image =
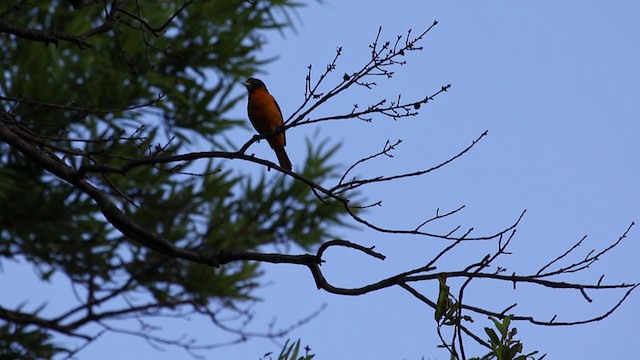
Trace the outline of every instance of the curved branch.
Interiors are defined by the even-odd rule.
[[[555,315],[551,321],[543,321],[537,320],[532,316],[526,316],[508,315],[513,320],[526,321],[536,325],[549,326],[569,326],[586,324],[603,320],[615,312],[631,294],[634,291],[640,286],[640,284],[629,284],[627,291],[625,293],[616,304],[603,314],[595,317],[584,320],[560,322],[553,321],[556,319]],[[480,314],[491,316],[502,319],[507,316],[502,312],[494,312],[468,305],[462,305],[463,308]]]
[[[360,180],[354,180],[344,183],[340,183],[329,190],[332,192],[339,190],[351,190],[366,184],[391,181],[403,178],[420,176],[437,170],[449,164],[462,156],[473,148],[483,138],[488,135],[488,130],[485,130],[479,137],[472,141],[472,143],[464,149],[453,156],[433,167],[423,170],[407,173],[389,176],[381,176],[373,178]]]
[[[62,325],[55,321],[43,319],[32,314],[9,310],[0,306],[0,318],[1,318],[14,323],[36,325],[48,329],[70,336],[83,339],[84,340],[90,341],[94,338],[88,335],[80,334],[73,331],[76,330],[72,327]]]
[[[134,222],[121,211],[106,194],[94,186],[87,180],[81,177],[81,173],[68,166],[63,160],[48,152],[42,150],[27,141],[11,130],[10,126],[4,121],[0,121],[0,140],[7,143],[37,164],[91,197],[96,203],[107,220],[125,236],[163,254],[199,263],[216,266],[234,261],[245,260],[252,260],[273,263],[307,264],[316,260],[315,256],[307,255],[299,255],[269,254],[253,252],[222,252],[218,254],[205,254],[175,246],[171,241],[157,234]],[[0,118],[7,120],[8,115],[0,112]],[[270,163],[264,160],[254,159],[257,163]]]
[[[51,44],[59,45],[58,44],[60,40],[76,44],[82,49],[87,48],[91,48],[92,46],[86,42],[86,37],[73,35],[53,30],[43,30],[29,29],[16,26],[1,20],[0,21],[0,33],[4,33],[28,40],[42,42],[46,45]]]

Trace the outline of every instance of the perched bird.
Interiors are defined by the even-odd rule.
[[[276,132],[283,124],[283,117],[280,108],[275,99],[268,91],[265,85],[261,80],[254,78],[249,78],[243,83],[248,91],[248,117],[256,131],[262,135]],[[284,131],[267,137],[267,140],[277,157],[280,166],[288,170],[292,170],[292,165],[285,151],[286,140]]]

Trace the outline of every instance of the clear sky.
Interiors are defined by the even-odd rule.
[[[384,203],[366,214],[367,219],[386,226],[413,227],[434,214],[437,208],[447,211],[466,204],[466,210],[448,224],[475,228],[474,234],[492,233],[512,223],[523,209],[528,209],[511,248],[513,254],[497,264],[508,267],[508,273],[528,274],[557,256],[586,234],[589,238],[572,260],[579,260],[592,249],[601,249],[617,239],[633,221],[640,222],[640,41],[640,1],[623,1],[371,1],[333,0],[300,9],[297,34],[271,33],[263,57],[279,56],[261,76],[287,116],[301,103],[307,64],[320,72],[333,57],[336,46],[343,46],[343,56],[329,85],[339,81],[343,73],[356,71],[369,54],[368,45],[381,25],[383,38],[391,40],[411,28],[417,34],[437,19],[439,24],[422,43],[424,51],[409,56],[392,81],[379,80],[379,86],[370,92],[349,93],[319,111],[318,115],[349,112],[353,103],[368,104],[384,98],[422,98],[451,82],[451,90],[423,108],[420,116],[396,121],[380,117],[372,123],[357,121],[316,125],[288,131],[288,152],[295,166],[304,154],[304,139],[315,131],[345,143],[335,159],[345,166],[382,148],[386,140],[404,140],[393,159],[385,159],[361,170],[367,176],[428,168],[461,150],[487,129],[490,135],[462,159],[428,176],[365,189],[368,199]],[[358,297],[345,297],[318,292],[306,267],[266,265],[265,286],[256,293],[265,300],[256,306],[257,318],[251,329],[258,331],[275,317],[278,327],[287,327],[326,304],[326,308],[316,319],[291,334],[310,346],[320,359],[448,359],[446,352],[438,350],[432,310],[398,288]],[[640,321],[640,290],[609,318],[596,324],[566,328],[543,328],[516,323],[527,350],[541,350],[550,359],[631,359],[640,353],[637,328]],[[421,265],[447,244],[437,239],[382,235],[365,229],[341,230],[345,239],[372,246],[389,257],[383,263],[342,249],[327,253],[326,275],[336,286],[360,286]],[[494,285],[478,281],[467,291],[468,301],[497,311],[517,301],[517,312],[547,320],[557,314],[560,322],[597,316],[618,301],[622,292],[590,293],[595,301],[588,304],[578,292]],[[640,282],[640,224],[623,244],[584,273],[563,280],[592,283],[605,273],[605,282]],[[122,336],[108,336],[79,355],[84,359],[173,359],[190,357],[177,348],[158,353],[141,340],[131,341]],[[209,359],[255,359],[280,347],[267,340],[257,340],[203,354]],[[469,244],[444,271],[481,260],[496,244]],[[187,334],[199,333],[202,340],[224,340],[202,320],[180,324]],[[419,289],[435,299],[438,284],[429,282]],[[273,156],[262,142],[255,147],[257,156]],[[485,327],[484,317],[476,316],[476,323]],[[252,134],[238,134],[238,143]],[[236,111],[243,117],[243,103]]]
[[[617,239],[632,221],[640,222],[640,48],[640,2],[542,1],[519,2],[503,1],[329,1],[324,5],[314,5],[300,11],[302,22],[298,35],[274,36],[264,54],[280,56],[262,76],[286,113],[299,105],[307,63],[320,71],[331,58],[335,47],[342,46],[344,55],[336,74],[355,70],[368,55],[368,45],[380,25],[387,40],[410,29],[418,33],[437,19],[439,24],[423,43],[425,51],[410,56],[393,81],[383,82],[369,94],[361,92],[323,110],[329,113],[340,113],[356,102],[363,104],[402,93],[404,98],[420,98],[451,82],[452,90],[426,107],[419,117],[397,121],[381,118],[370,124],[360,122],[319,124],[322,133],[346,143],[338,157],[345,165],[381,148],[386,140],[404,140],[394,159],[384,160],[365,170],[369,176],[432,166],[467,145],[485,129],[490,134],[465,158],[427,177],[366,189],[370,199],[383,201],[383,207],[370,211],[369,218],[387,226],[413,227],[437,210],[468,206],[451,224],[475,227],[477,233],[488,233],[508,224],[524,209],[528,211],[511,248],[514,254],[498,263],[517,273],[533,271],[567,249],[585,234],[589,238],[572,260],[577,260]],[[435,349],[436,340],[432,311],[401,290],[391,289],[353,299],[316,292],[308,273],[301,268],[270,266],[268,276],[274,284],[264,290],[265,303],[259,308],[283,321],[304,315],[324,303],[329,306],[315,321],[295,332],[324,359],[447,359],[447,354]],[[591,359],[634,358],[640,351],[636,328],[640,318],[640,293],[636,293],[618,312],[600,323],[568,328],[545,328],[516,324],[527,348],[549,353],[547,359]],[[366,230],[344,233],[352,241],[374,246],[389,257],[384,264],[346,251],[334,251],[325,266],[329,277],[342,286],[358,286],[390,274],[419,266],[444,244],[432,239],[379,235]],[[467,295],[469,300],[497,310],[517,301],[520,313],[567,321],[594,316],[618,301],[619,292],[604,292],[588,304],[577,291],[536,291],[531,287],[492,286],[487,282],[476,282]],[[582,282],[596,281],[602,273],[608,281],[636,282],[640,281],[640,229],[636,226],[627,241],[584,274],[564,279]],[[477,262],[496,245],[470,245],[455,264]],[[291,156],[304,146],[302,130],[292,130],[288,135]],[[435,296],[434,282],[420,289]],[[219,358],[232,358],[232,347]],[[247,359],[256,347],[248,345]]]

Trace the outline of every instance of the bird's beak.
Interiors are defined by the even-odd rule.
[[[251,84],[247,81],[245,81],[241,83],[246,87],[249,87],[250,85]]]

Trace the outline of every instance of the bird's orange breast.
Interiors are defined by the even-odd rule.
[[[253,91],[249,94],[248,113],[250,120],[257,131],[261,134],[269,133],[274,131],[283,124],[283,119],[279,108],[273,96],[266,91],[258,89]]]

